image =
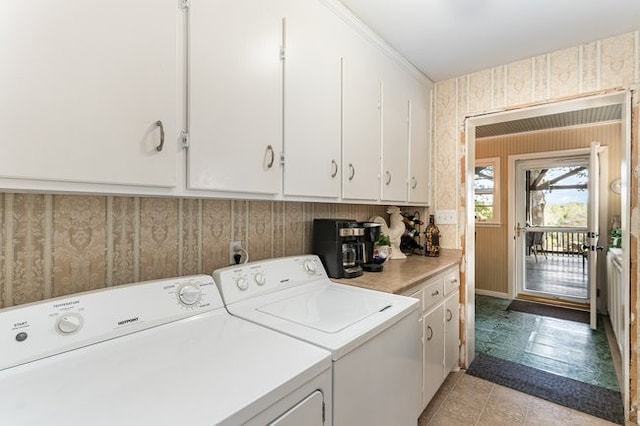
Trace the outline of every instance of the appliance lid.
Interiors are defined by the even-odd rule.
[[[375,294],[359,294],[351,292],[344,288],[333,286],[322,286],[307,293],[298,295],[259,307],[258,311],[327,333],[337,333],[368,317],[391,307],[392,305],[388,299]]]
[[[9,425],[63,424],[68,425],[178,425],[232,425],[243,424],[313,378],[331,367],[330,353],[314,346],[231,316],[223,309],[188,318],[0,371],[0,424]]]

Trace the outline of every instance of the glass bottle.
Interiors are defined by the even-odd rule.
[[[434,215],[429,215],[429,223],[425,231],[425,255],[431,257],[435,257],[439,256],[439,244],[440,232],[438,228],[435,224]]]

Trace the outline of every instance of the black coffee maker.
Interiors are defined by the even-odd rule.
[[[354,278],[362,275],[363,271],[362,266],[365,253],[365,229],[357,221],[348,219],[313,219],[313,231],[312,252],[320,257],[329,277],[334,278]]]
[[[381,272],[383,269],[383,264],[375,263],[374,258],[374,245],[380,236],[381,230],[381,226],[379,223],[371,222],[361,222],[360,225],[364,230],[364,249],[362,259],[362,270],[369,272]]]

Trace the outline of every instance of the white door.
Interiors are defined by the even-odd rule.
[[[346,52],[343,62],[343,130],[342,161],[342,196],[346,199],[368,200],[375,201],[379,199],[381,140],[381,98],[381,82],[377,65],[382,53],[358,34],[345,40]]]
[[[408,198],[408,174],[409,154],[408,150],[409,130],[409,100],[407,82],[409,78],[399,67],[389,59],[385,67],[385,74],[382,87],[382,147],[381,200],[392,202],[406,202]]]
[[[177,2],[170,0],[155,0],[92,2],[73,0],[26,0],[0,2],[0,130],[3,135],[0,151],[0,173],[3,177],[40,180],[173,187],[176,183],[178,129],[176,124],[177,112],[177,18],[182,15]]]
[[[515,166],[515,181],[510,194],[515,200],[514,216],[511,220],[514,225],[515,264],[513,280],[516,295],[527,295],[588,305],[591,312],[592,326],[596,326],[597,294],[597,258],[590,246],[596,247],[599,221],[598,214],[600,207],[598,185],[600,177],[597,148],[591,148],[597,153],[591,154],[586,150],[578,150],[541,154],[533,158],[511,160]]]
[[[419,82],[415,82],[411,89],[410,112],[409,169],[409,202],[424,204],[429,204],[430,200],[431,152],[430,122],[431,116],[431,87],[425,86]]]
[[[592,142],[590,147],[589,166],[589,202],[588,226],[586,250],[589,268],[590,310],[590,327],[595,330],[597,327],[597,275],[598,243],[600,232],[599,228],[600,222],[599,218],[600,178],[600,160],[599,156],[600,148],[600,144],[596,142]]]
[[[284,195],[290,195],[338,198],[340,194],[341,172],[340,168],[341,120],[341,71],[340,34],[346,33],[346,25],[320,1],[306,2],[293,1],[289,7],[285,26],[284,77]]]
[[[190,144],[188,151],[188,188],[195,189],[269,194],[278,194],[281,189],[281,169],[279,160],[282,149],[282,70],[280,56],[282,40],[284,9],[280,1],[240,0],[219,0],[215,1],[194,1],[190,3],[189,46],[189,122]]]

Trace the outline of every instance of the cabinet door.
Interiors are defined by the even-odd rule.
[[[280,1],[234,0],[194,1],[190,2],[190,53],[189,57],[190,145],[188,153],[188,187],[194,189],[274,194],[281,191],[281,170],[279,159],[282,149],[282,72],[280,56],[284,10]]]
[[[408,175],[409,99],[407,95],[406,83],[407,75],[394,63],[388,60],[385,69],[385,76],[383,81],[382,100],[382,122],[383,132],[382,136],[381,199],[387,201],[407,202],[408,197],[407,179]]]
[[[430,182],[431,170],[431,139],[430,135],[431,105],[431,87],[416,82],[412,86],[410,97],[410,119],[409,190],[409,202],[419,204],[429,204],[431,188]]]
[[[445,343],[444,336],[444,303],[440,305],[423,318],[424,333],[424,341],[423,384],[423,407],[425,407],[440,387],[444,379],[444,366],[443,362],[444,356],[444,347]]]
[[[375,201],[379,199],[380,193],[381,120],[381,81],[379,69],[379,59],[383,56],[374,46],[356,33],[345,41],[346,54],[343,60],[343,125],[342,168],[343,172],[342,185],[342,198]]]
[[[336,198],[340,196],[340,142],[341,100],[341,56],[338,49],[340,42],[339,36],[346,24],[330,11],[320,1],[292,1],[286,19],[285,47],[284,138],[285,161],[284,168],[284,194]]]
[[[444,370],[445,376],[450,372],[459,366],[459,356],[460,352],[459,347],[459,292],[457,291],[446,299],[444,306],[445,334],[445,349],[444,353],[445,371]]]
[[[76,0],[25,0],[12,2],[4,1],[0,8],[0,131],[3,135],[0,159],[0,175],[8,178],[173,187],[176,183],[177,101],[176,21],[180,13],[177,2],[168,0],[88,2]],[[160,141],[164,132],[164,146]]]

